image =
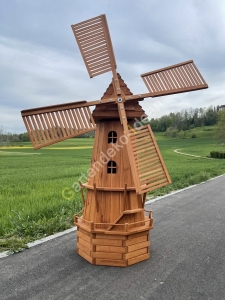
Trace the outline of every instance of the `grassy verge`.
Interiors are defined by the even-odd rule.
[[[26,247],[27,242],[40,238],[71,227],[73,222],[73,214],[79,212],[82,207],[80,193],[74,193],[71,188],[73,184],[77,181],[81,173],[85,173],[89,167],[93,141],[93,139],[80,139],[73,139],[42,149],[35,151],[27,144],[17,145],[16,147],[0,148],[0,159],[0,251],[8,250],[15,252]],[[164,159],[173,182],[171,185],[154,191],[149,194],[150,197],[154,197],[204,181],[212,177],[225,173],[225,160],[210,160],[185,156],[174,153],[174,149],[182,149],[182,152],[203,156],[208,156],[210,151],[217,149],[215,142],[212,138],[212,132],[202,129],[202,133],[196,132],[197,138],[177,139],[166,138],[163,134],[155,134]],[[40,153],[38,156],[32,153]]]

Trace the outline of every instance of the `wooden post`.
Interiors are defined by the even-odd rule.
[[[127,198],[127,183],[125,183],[124,192],[124,210],[126,210],[126,207],[125,207],[127,200],[126,202]]]
[[[85,206],[85,202],[83,190],[83,186],[81,182],[79,181],[80,186],[80,190],[82,198],[83,206]]]

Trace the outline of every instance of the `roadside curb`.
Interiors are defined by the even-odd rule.
[[[221,174],[223,175],[220,175],[216,177],[210,179],[206,181],[202,182],[198,184],[192,185],[187,187],[170,193],[162,196],[160,196],[151,200],[146,201],[145,204],[146,206],[146,204],[150,204],[162,199],[166,198],[166,197],[174,195],[183,191],[185,191],[200,185],[202,185],[206,183],[214,180],[221,177],[225,176],[225,174]]]
[[[197,186],[202,185],[210,181],[212,181],[218,178],[225,176],[225,174],[223,174],[216,177],[212,178],[208,180],[182,189],[177,191],[172,192],[168,194],[161,196],[158,197],[151,200],[146,201],[145,204],[146,205],[150,204],[168,197],[172,196],[176,194],[193,188]],[[27,244],[29,248],[30,248],[48,241],[52,240],[56,238],[72,232],[77,230],[77,228],[76,226],[74,227],[61,232],[46,237]],[[0,254],[0,259],[8,256],[11,255],[7,253],[10,251],[5,251],[1,253]]]

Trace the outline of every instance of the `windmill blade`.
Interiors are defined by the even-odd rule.
[[[71,26],[87,69],[90,77],[93,77],[112,70],[115,74],[116,67],[116,63],[113,49],[107,22],[105,14],[99,16]]]
[[[192,60],[178,64],[174,65],[161,69],[156,70],[148,73],[142,74],[141,76],[149,91],[150,92],[149,96],[154,97],[172,94],[180,93],[197,90],[208,88],[208,86]]]
[[[127,151],[131,167],[133,178],[135,185],[136,191],[139,195],[155,189],[162,187],[171,183],[171,180],[162,157],[153,133],[151,129],[150,125],[142,126],[138,128],[128,128],[125,108],[123,102],[118,101],[118,108],[121,124],[123,125],[124,131],[127,137],[127,144],[126,142]]]
[[[63,104],[43,107],[25,110],[21,111],[22,117],[34,149],[38,149],[55,143],[61,141],[95,130],[96,128],[89,106],[91,105],[85,101],[80,101],[78,102],[69,103]]]
[[[128,132],[129,141],[128,144],[128,153],[136,189],[138,194],[142,194],[170,184],[171,180],[164,162],[150,126],[146,125],[139,128],[131,129]]]

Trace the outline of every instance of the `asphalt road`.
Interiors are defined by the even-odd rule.
[[[41,300],[54,299],[97,299],[101,300],[120,299],[183,300],[189,299],[204,300],[214,299],[218,300],[225,299],[225,176],[168,197],[147,205],[147,208],[153,210],[155,222],[155,227],[151,232],[151,259],[126,268],[93,266],[76,254],[75,247],[76,233],[71,233],[0,260],[0,300],[18,299],[22,300],[29,299]]]

